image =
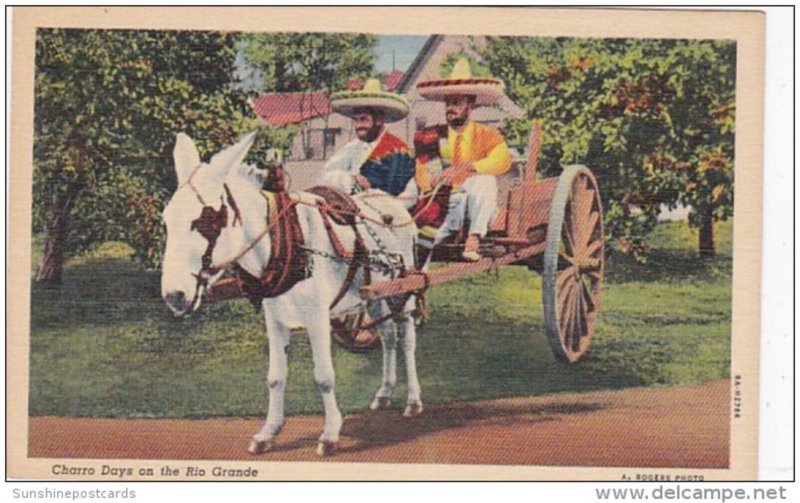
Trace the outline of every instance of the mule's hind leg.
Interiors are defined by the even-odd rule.
[[[271,317],[265,316],[269,346],[269,366],[267,376],[268,398],[268,412],[265,424],[252,438],[248,451],[252,454],[259,454],[270,450],[274,445],[274,438],[280,431],[284,422],[284,395],[288,371],[287,358],[290,342],[290,330],[281,324],[271,321]]]
[[[337,404],[335,394],[335,374],[332,361],[331,346],[330,321],[326,311],[319,311],[325,313],[316,320],[311,320],[306,324],[311,344],[314,366],[314,377],[316,385],[322,396],[325,410],[325,426],[318,445],[317,453],[324,456],[334,454],[338,445],[339,435],[342,424],[342,416]]]
[[[419,414],[423,411],[423,407],[421,399],[421,389],[418,380],[416,365],[416,328],[413,317],[409,314],[405,314],[403,320],[398,323],[398,333],[403,334],[406,367],[407,369],[408,394],[407,405],[402,416],[409,417],[413,417]],[[414,304],[413,296],[406,305],[406,312],[410,311]]]
[[[383,380],[370,405],[370,410],[387,409],[391,406],[391,397],[395,388],[397,379],[396,373],[397,347],[397,334],[395,324],[391,321],[386,321],[381,328],[381,339],[383,351]]]
[[[370,410],[388,409],[391,403],[391,397],[395,388],[397,379],[396,373],[397,345],[396,325],[389,319],[381,323],[379,327],[383,352],[383,363],[382,382],[370,405]],[[370,316],[373,320],[378,320],[384,317],[389,312],[388,307],[384,301],[379,301],[370,304],[368,308]]]

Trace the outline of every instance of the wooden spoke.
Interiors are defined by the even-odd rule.
[[[584,220],[588,216],[592,209],[595,196],[595,191],[587,187],[588,180],[584,178],[580,178],[573,187],[571,202],[571,208],[573,216],[576,220]]]
[[[590,238],[591,234],[591,230],[587,228],[586,221],[584,220],[575,220],[577,221],[571,222],[574,229],[573,233],[575,237],[575,241],[580,251],[583,251]]]
[[[571,278],[567,278],[564,282],[563,286],[558,290],[558,305],[562,318],[568,310],[568,302],[572,292],[573,284]]]
[[[594,312],[596,310],[596,306],[592,298],[589,288],[582,280],[581,283],[581,293],[587,308],[587,312],[590,313]]]
[[[564,315],[564,326],[562,334],[562,340],[565,348],[571,348],[572,344],[571,343],[575,328],[575,304],[573,296],[570,296],[568,307]]]
[[[562,313],[561,333],[561,337],[564,347],[569,347],[570,345],[569,341],[574,329],[574,316],[575,306],[572,293],[572,288],[570,288],[570,295],[565,296],[565,307]],[[570,287],[573,285],[570,282]]]
[[[567,253],[573,256],[576,256],[578,251],[575,245],[576,242],[572,233],[572,227],[568,219],[564,224],[562,233],[566,239],[564,245],[567,249]]]
[[[565,251],[561,250],[559,252],[559,257],[563,259],[571,265],[574,265],[575,261],[573,257],[568,255]]]
[[[602,247],[603,243],[600,239],[589,244],[584,251],[581,258],[589,258],[596,254]]]
[[[569,207],[573,216],[579,218],[582,213],[581,211],[579,199],[580,198],[579,194],[583,188],[585,191],[585,182],[579,177],[574,180],[570,192]]]
[[[599,269],[597,270],[588,270],[584,273],[595,281],[602,281],[602,273]]]
[[[580,236],[581,236],[578,240],[578,244],[585,246],[589,244],[593,238],[594,231],[599,220],[599,212],[593,212],[588,216],[588,221],[584,224],[579,226],[580,230]]]
[[[562,292],[564,288],[567,281],[572,278],[573,274],[572,269],[568,268],[560,272],[557,281],[556,287],[558,292]]]
[[[580,340],[586,333],[586,321],[584,315],[584,308],[583,297],[580,291],[575,297],[576,299],[575,303],[576,305],[574,311],[575,320],[573,324],[574,326],[574,332],[572,338],[572,351],[580,351]]]
[[[570,280],[566,285],[560,299],[561,312],[562,316],[565,320],[571,317],[573,304],[574,290],[575,284]]]

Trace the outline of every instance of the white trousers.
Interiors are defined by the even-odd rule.
[[[496,179],[493,175],[479,174],[469,178],[457,189],[450,196],[448,213],[443,224],[439,229],[434,240],[434,247],[449,236],[458,232],[464,224],[464,218],[469,219],[469,234],[476,234],[481,237],[485,236],[497,212],[497,188]]]

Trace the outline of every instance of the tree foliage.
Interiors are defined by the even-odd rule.
[[[464,59],[468,62],[470,69],[471,75],[476,78],[481,77],[491,77],[490,71],[480,60],[473,57],[470,53],[463,49],[447,54],[440,65],[439,74],[441,78],[446,79],[450,77],[454,67],[459,60]]]
[[[236,40],[233,35],[207,32],[41,29],[37,32],[36,53],[34,136],[34,227],[49,234],[44,266],[38,279],[58,282],[63,256],[86,250],[106,240],[121,240],[133,245],[139,257],[155,264],[159,258],[163,236],[159,214],[165,199],[176,187],[171,155],[175,134],[183,130],[197,138],[201,153],[207,155],[235,139],[248,118],[245,97],[232,92],[231,82]]]
[[[646,237],[655,225],[663,204],[673,209],[678,204],[691,206],[690,224],[703,227],[732,215],[735,93],[735,43],[724,41],[534,38],[490,37],[482,53],[493,74],[505,81],[510,98],[526,111],[525,119],[508,122],[505,132],[512,142],[524,143],[534,119],[543,123],[543,139],[540,165],[545,175],[557,175],[565,164],[584,163],[597,175],[603,198],[607,234],[624,251],[643,258],[646,251]]]
[[[237,57],[241,51],[263,76],[264,91],[309,91],[341,86],[348,77],[368,75],[372,70],[372,48],[376,41],[375,36],[323,34],[264,34],[248,36],[232,33],[189,31],[39,29],[36,44],[34,160],[34,231],[47,233],[44,260],[36,279],[47,282],[60,282],[61,265],[66,257],[92,248],[107,240],[121,240],[133,246],[137,257],[152,265],[159,264],[164,237],[159,213],[176,186],[171,153],[176,133],[183,131],[194,138],[204,158],[260,125],[247,103],[247,91],[236,80]],[[262,129],[248,160],[262,165],[264,151],[275,147],[285,149],[290,144],[294,128]]]
[[[365,34],[306,33],[257,33],[245,35],[243,39],[242,52],[247,65],[257,71],[259,83],[258,91],[271,92],[334,91],[343,89],[348,79],[356,77],[362,78],[370,76],[373,71],[373,56],[372,51],[377,41],[377,36]]]

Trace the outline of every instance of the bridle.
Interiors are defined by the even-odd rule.
[[[206,202],[197,188],[192,182],[194,176],[203,164],[199,163],[190,174],[186,181],[177,188],[176,192],[187,185],[191,189],[202,206],[200,217],[191,222],[190,230],[196,230],[209,243],[201,259],[201,267],[197,273],[192,273],[196,280],[195,292],[188,311],[191,312],[194,308],[202,289],[208,287],[210,279],[224,268],[227,264],[223,266],[213,264],[213,253],[218,239],[223,229],[228,226],[228,204],[235,214],[231,225],[235,227],[237,223],[242,224],[241,213],[228,185],[224,183],[225,196],[220,197],[221,206],[218,210]]]
[[[196,281],[195,292],[186,314],[191,313],[195,308],[202,291],[208,287],[211,280],[215,275],[240,259],[255,247],[265,236],[273,231],[286,234],[288,230],[278,227],[296,206],[301,203],[316,207],[320,212],[337,255],[345,257],[350,264],[347,278],[331,306],[331,310],[344,295],[349,288],[359,267],[363,266],[365,270],[365,277],[369,283],[369,262],[366,258],[367,250],[360,235],[355,227],[355,219],[352,224],[357,237],[354,252],[348,253],[336,237],[328,218],[333,215],[348,216],[368,221],[389,228],[402,227],[413,223],[416,215],[406,222],[399,223],[371,218],[357,209],[334,208],[325,202],[308,203],[299,198],[286,197],[283,206],[251,242],[231,258],[219,263],[213,263],[214,249],[222,232],[229,224],[228,205],[232,210],[234,215],[231,226],[242,225],[241,213],[234,197],[227,183],[223,183],[224,195],[220,196],[220,208],[216,209],[206,201],[192,181],[194,176],[202,165],[200,162],[192,171],[186,181],[179,185],[176,192],[186,186],[190,188],[202,207],[200,216],[191,222],[191,230],[199,233],[208,243],[201,260],[201,266],[197,273],[192,273]],[[283,269],[277,283],[270,286],[280,291],[287,285],[295,284],[283,282],[289,269]],[[279,179],[272,188],[277,192],[286,192],[286,188]],[[291,261],[281,257],[287,268]],[[276,260],[273,249],[270,260]],[[431,203],[428,201],[423,210]],[[259,288],[266,286],[262,283]],[[274,296],[272,292],[267,296]]]
[[[228,226],[228,214],[226,201],[235,214],[231,226],[242,225],[241,213],[234,197],[228,185],[223,183],[225,194],[221,199],[221,204],[219,211],[207,203],[191,180],[202,165],[201,162],[192,172],[184,183],[177,188],[176,192],[185,186],[190,187],[203,208],[200,216],[191,223],[191,230],[196,230],[207,240],[208,245],[201,259],[201,267],[197,273],[192,273],[196,280],[195,292],[187,314],[192,312],[199,298],[202,289],[207,288],[212,277],[240,259],[249,252],[282,221],[285,216],[298,204],[298,200],[290,200],[271,222],[269,221],[262,231],[246,246],[231,258],[219,263],[213,263],[213,252],[222,230]]]

